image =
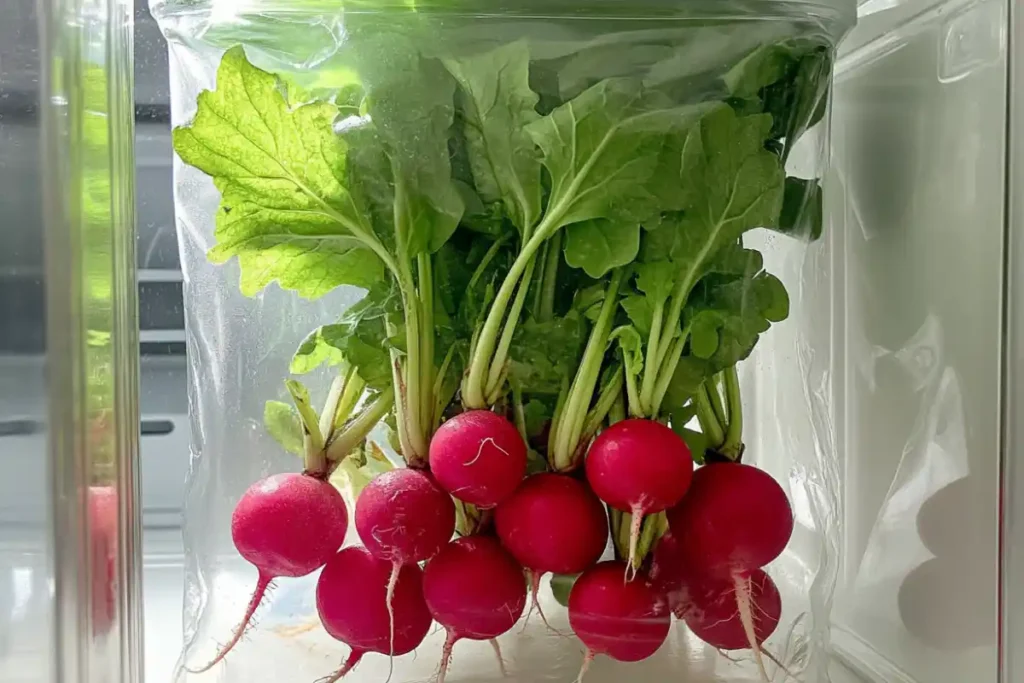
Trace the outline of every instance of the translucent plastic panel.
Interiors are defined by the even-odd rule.
[[[5,15],[0,44],[0,180],[7,190],[0,197],[0,239],[5,257],[0,270],[3,304],[0,308],[0,539],[0,679],[14,681],[137,682],[141,653],[137,568],[136,463],[138,438],[133,181],[132,165],[131,8],[121,1],[15,3]]]
[[[836,266],[834,340],[842,362],[835,374],[843,487],[845,494],[843,559],[833,618],[835,648],[869,680],[946,683],[997,679],[999,406],[1002,339],[1006,77],[1006,3],[1000,0],[978,2],[903,3],[900,12],[878,14],[856,30],[838,64],[833,127],[833,168],[828,193],[832,234],[841,240]]]

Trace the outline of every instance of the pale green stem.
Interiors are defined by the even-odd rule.
[[[521,313],[524,306],[535,267],[536,261],[531,260],[520,283],[519,289],[512,305],[488,374],[486,389],[486,395],[492,395],[501,387],[501,377],[505,369],[508,354]]]
[[[357,370],[354,367],[349,374],[343,393],[339,402],[337,411],[335,417],[333,428],[336,429],[344,424],[351,416],[365,388],[365,383],[358,374]]]
[[[351,372],[347,368],[333,380],[319,420],[319,425],[320,431],[324,438],[325,442],[329,441],[334,430],[335,418],[346,383],[346,376]]]
[[[382,393],[354,419],[349,422],[331,443],[326,452],[327,459],[333,462],[339,462],[351,453],[369,434],[373,429],[387,414],[394,404],[395,393],[392,387]]]
[[[420,397],[420,413],[421,427],[424,431],[424,436],[429,439],[432,431],[434,403],[433,397],[434,377],[434,293],[431,257],[427,254],[419,254],[417,259],[419,282],[419,295],[423,316],[421,332],[422,354],[419,385]]]
[[[705,382],[712,409],[713,409],[719,425],[724,429],[728,424],[729,417],[726,411],[722,398],[719,379],[719,374]]]
[[[666,367],[663,368],[656,385],[649,416],[656,419],[661,408],[664,398],[671,383],[681,358],[689,332],[685,330],[682,336],[676,339],[668,354]]]
[[[588,414],[583,426],[582,439],[586,442],[595,435],[610,412],[617,400],[621,399],[624,381],[624,369],[620,366],[603,389],[594,407]]]
[[[557,282],[558,270],[561,259],[563,233],[558,230],[548,243],[548,252],[544,267],[544,273],[538,319],[542,321],[552,320],[554,313],[554,302],[557,289]]]
[[[618,269],[613,272],[598,319],[593,327],[575,377],[571,386],[562,419],[559,424],[559,434],[556,441],[554,468],[559,471],[569,471],[575,464],[575,452],[579,443],[587,413],[600,372],[602,359],[606,350],[615,312],[618,306],[618,291],[623,278],[623,269]]]
[[[663,321],[665,306],[665,301],[661,300],[654,308],[652,323],[644,360],[642,383],[639,398],[641,413],[653,415],[652,405],[656,382],[659,373],[660,365],[658,359],[660,351],[661,329]]]

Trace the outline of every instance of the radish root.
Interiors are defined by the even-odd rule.
[[[577,677],[574,683],[581,683],[586,675],[595,657],[595,653],[588,648],[585,654]]]
[[[386,589],[386,607],[389,619],[389,659],[393,659],[394,647],[394,621],[393,599],[395,589],[402,565],[397,559],[392,562],[392,569]]]
[[[500,644],[496,638],[489,639],[489,641],[495,654],[499,667],[502,678],[507,678],[509,676],[502,654]]]
[[[643,522],[643,507],[639,505],[633,505],[631,512],[631,517],[629,547],[627,561],[627,567],[625,579],[626,582],[631,581],[635,578],[638,570],[636,563],[634,562]]]
[[[342,666],[332,674],[315,682],[318,683],[334,683],[342,678],[350,672],[359,662],[365,653],[364,651],[353,649],[349,656]]]
[[[531,570],[527,570],[530,581],[530,586],[531,600],[525,617],[523,626],[519,633],[525,632],[527,630],[529,619],[535,609],[547,630],[560,637],[568,637],[563,633],[553,627],[547,619],[545,614],[539,602],[539,590],[542,573]]]
[[[245,614],[241,622],[235,629],[230,640],[222,647],[214,658],[205,665],[197,669],[186,668],[187,673],[200,674],[208,671],[221,662],[224,658],[242,638],[263,598],[271,584],[273,578],[260,573],[256,587],[251,597]]]
[[[442,651],[442,657],[436,683],[445,683],[453,647],[459,637],[453,632],[448,630],[447,635]]]
[[[770,682],[765,665],[762,651],[757,641],[750,598],[750,579],[736,573],[734,581],[737,605],[741,622],[749,644],[754,653],[755,658],[761,678],[766,683]]]

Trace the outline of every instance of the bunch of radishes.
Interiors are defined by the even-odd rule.
[[[653,656],[668,636],[673,612],[710,645],[725,650],[753,648],[764,676],[760,645],[778,625],[781,609],[780,594],[762,567],[776,558],[788,543],[794,521],[783,489],[767,474],[751,466],[734,463],[707,464],[695,471],[689,447],[672,429],[655,420],[630,419],[607,426],[588,448],[583,476],[548,472],[527,475],[527,447],[514,425],[495,411],[476,410],[461,413],[444,422],[429,444],[429,470],[398,468],[379,475],[358,494],[353,521],[363,545],[341,549],[349,520],[343,496],[324,477],[311,473],[274,475],[250,487],[237,505],[232,520],[232,537],[241,555],[259,569],[259,581],[242,623],[206,670],[221,660],[240,638],[272,579],[303,576],[322,568],[315,600],[325,631],[352,648],[346,662],[328,680],[342,678],[367,652],[399,657],[419,647],[434,620],[447,631],[438,680],[443,681],[453,646],[459,639],[492,640],[509,631],[522,616],[531,585],[535,605],[538,580],[544,574],[577,575],[568,599],[568,622],[586,648],[584,668],[597,653],[630,663]],[[637,519],[666,510],[671,531],[658,541],[650,561],[634,567],[632,556],[600,562],[609,538],[608,516],[602,502]],[[452,540],[456,524],[455,500],[492,513],[474,532]]]

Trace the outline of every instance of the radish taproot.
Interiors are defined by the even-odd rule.
[[[623,580],[626,564],[618,561],[608,561],[599,564],[586,571],[576,580],[569,595],[568,610],[570,626],[587,648],[579,678],[581,679],[595,656],[601,653],[621,662],[635,662],[643,660],[654,654],[667,638],[671,624],[671,614],[663,597],[639,576],[628,582]]]
[[[444,683],[454,644],[460,639],[489,640],[496,638],[511,629],[522,615],[526,601],[526,587],[522,569],[494,538],[482,536],[470,536],[455,540],[427,563],[424,572],[423,588],[427,606],[434,619],[445,628],[447,635],[442,653],[438,683]]]
[[[243,495],[234,509],[231,524],[231,533],[234,544],[241,556],[258,569],[258,579],[244,616],[229,640],[209,663],[198,669],[190,669],[190,673],[200,673],[208,670],[221,661],[240,640],[272,581],[279,577],[299,577],[308,575],[325,565],[343,543],[348,527],[347,509],[343,497],[330,483],[304,474],[288,473],[270,476],[252,485]]]
[[[428,560],[439,552],[451,539],[454,533],[456,516],[454,503],[450,495],[441,489],[427,473],[407,468],[400,468],[383,473],[372,480],[360,493],[355,505],[354,522],[356,530],[366,549],[373,557],[390,562],[392,567],[387,585],[386,606],[390,609],[395,584],[402,566]]]
[[[544,619],[538,600],[539,581],[542,575],[550,572],[566,575],[579,574],[597,562],[606,547],[608,532],[607,515],[599,499],[580,481],[561,474],[543,473],[528,477],[516,491],[496,508],[494,516],[495,530],[504,547],[529,571],[531,583],[531,611],[536,608]]]
[[[791,506],[783,489],[769,474],[753,466],[735,463],[715,463],[698,468],[689,491],[680,503],[668,512],[669,527],[678,544],[681,560],[692,573],[705,576],[725,578],[762,568],[774,560],[783,552],[792,535],[794,523]]]
[[[457,499],[483,509],[493,508],[515,491],[525,474],[527,459],[526,445],[515,426],[501,415],[485,410],[474,410],[459,414],[443,423],[433,436],[429,448],[429,467],[440,486]]]
[[[689,582],[687,592],[687,603],[676,606],[676,615],[684,621],[694,634],[706,643],[718,649],[726,651],[748,649],[757,650],[764,641],[774,633],[781,619],[782,605],[780,593],[775,583],[767,573],[759,569],[731,580],[713,578]]]
[[[613,508],[632,514],[629,550],[629,570],[636,570],[632,565],[644,515],[654,514],[675,506],[687,493],[693,476],[694,464],[687,444],[668,427],[653,420],[639,419],[628,419],[617,423],[602,432],[589,448],[585,463],[586,478],[596,495]]]
[[[316,604],[321,621],[329,635],[349,646],[352,650],[343,665],[323,682],[332,683],[343,677],[368,653],[377,653],[394,657],[410,652],[420,645],[428,633],[432,620],[423,596],[423,571],[415,564],[402,564],[392,586],[392,563],[374,556],[364,547],[349,547],[337,553],[327,563],[319,577],[316,590]],[[389,587],[392,591],[390,605],[386,604]]]

